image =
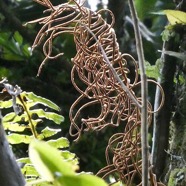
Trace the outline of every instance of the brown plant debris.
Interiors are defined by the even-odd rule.
[[[114,21],[114,17],[111,10],[101,10],[94,12],[83,6],[83,3],[72,0],[66,3],[55,6],[48,0],[33,0],[47,8],[45,12],[49,15],[28,23],[40,23],[42,26],[35,39],[33,49],[44,40],[43,49],[45,58],[39,69],[40,72],[47,59],[53,59],[63,54],[62,52],[52,57],[52,52],[53,40],[60,35],[64,33],[73,34],[77,52],[75,56],[72,60],[73,66],[71,73],[71,80],[74,86],[80,95],[71,107],[69,116],[71,121],[70,134],[78,140],[83,131],[94,130],[100,130],[108,126],[115,126],[123,125],[123,132],[114,134],[110,139],[106,151],[107,166],[99,171],[98,175],[105,177],[112,175],[118,180],[120,180],[127,185],[131,185],[135,182],[136,186],[141,184],[141,138],[140,134],[141,118],[140,108],[141,98],[135,95],[134,88],[141,84],[138,81],[138,71],[136,63],[133,57],[128,54],[121,54],[119,50],[119,46],[117,42],[115,32],[113,28]],[[129,72],[127,65],[128,61],[132,61],[135,67],[135,77],[133,83],[126,77]],[[100,112],[98,116],[89,116],[86,118],[82,118],[82,114],[89,108],[96,106]],[[103,11],[105,11],[112,17],[112,21],[109,25],[102,16]],[[149,125],[151,122],[151,117],[152,109],[149,102],[148,109],[149,112],[148,117]],[[77,84],[80,80],[87,88],[83,88]],[[114,72],[117,74],[118,80]]]

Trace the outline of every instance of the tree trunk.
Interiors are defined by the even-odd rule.
[[[178,98],[178,107],[176,112],[175,113],[170,127],[171,131],[170,130],[171,136],[169,154],[169,159],[168,163],[166,179],[168,180],[168,186],[185,186],[186,184],[186,82],[184,85],[180,87],[181,89],[180,95]]]
[[[25,181],[18,165],[12,151],[9,146],[9,144],[6,138],[6,135],[4,129],[2,125],[2,118],[0,115],[0,185],[3,186],[23,186],[25,185]]]
[[[156,174],[158,179],[162,180],[170,186],[186,186],[186,92],[186,68],[185,61],[181,61],[179,58],[171,57],[166,55],[164,61],[161,80],[160,82],[165,92],[165,105],[159,113],[155,114],[154,131],[154,140],[153,155],[152,162],[154,167],[154,171]],[[186,49],[186,34],[185,29],[183,25],[178,25],[174,27],[175,35],[172,39],[166,42],[164,49],[167,50],[184,53],[185,55]],[[182,11],[186,11],[186,0],[182,1],[178,1],[177,9]],[[180,75],[183,79],[180,84]],[[158,98],[156,101],[158,102]]]

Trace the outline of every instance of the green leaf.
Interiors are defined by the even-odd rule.
[[[13,107],[12,106],[12,98],[11,100],[5,101],[0,101],[0,109],[7,108]]]
[[[23,39],[21,35],[20,35],[18,31],[17,30],[14,34],[14,36],[13,36],[17,43],[18,41],[19,45],[22,45],[23,41]]]
[[[15,114],[16,113],[12,112],[4,116],[3,121],[4,122],[9,122],[13,124],[18,123],[16,122],[21,122],[19,123],[24,122],[28,122],[28,116],[25,112],[21,115],[20,116]]]
[[[62,137],[60,138],[59,138],[55,140],[50,140],[46,142],[53,147],[58,148],[65,148],[69,147],[69,142],[67,138]]]
[[[48,127],[44,128],[41,132],[42,133],[37,136],[39,140],[43,140],[42,139],[50,137],[56,134],[62,130],[60,129],[54,129]]]
[[[32,52],[31,51],[31,47],[27,44],[26,44],[22,47],[22,51],[24,55],[24,56],[29,57],[31,56]]]
[[[64,150],[60,152],[62,153],[61,154],[64,159],[73,165],[77,165],[76,166],[79,164],[78,157],[77,159],[75,154],[65,150]]]
[[[114,186],[125,186],[127,185],[122,183],[122,182],[119,181],[111,185]],[[131,186],[132,186],[132,185],[131,184]]]
[[[35,140],[34,140],[30,143],[29,148],[29,156],[32,162],[36,169],[42,177],[44,179],[47,181],[54,181],[56,177],[56,174],[61,173],[59,174],[64,176],[67,175],[73,175],[75,174],[74,169],[75,167],[71,166],[73,165],[65,161],[64,162],[60,152],[61,151],[59,151],[53,147],[48,144],[47,143]]]
[[[148,16],[150,11],[153,10],[154,6],[155,6],[156,0],[148,0],[150,1],[142,0],[135,0],[134,3],[135,1],[135,6],[137,10],[138,14],[138,15],[141,20]]]
[[[4,33],[6,32],[1,32],[0,35],[1,35],[0,40],[0,45],[2,46],[3,50],[2,57],[7,60],[11,60],[16,61],[14,60],[20,61],[25,60],[25,56],[22,55],[22,51],[21,51],[19,43],[15,41],[15,40],[11,35],[13,34],[8,32]]]
[[[12,121],[14,118],[15,120],[16,114],[13,112],[6,114],[3,118],[3,122]]]
[[[146,61],[145,64],[146,74],[149,78],[153,78],[157,80],[158,78],[159,76],[160,78],[160,72],[159,74],[160,69],[158,65],[151,65],[150,63]],[[140,74],[140,71],[139,72]]]
[[[162,40],[165,41],[169,41],[170,38],[175,36],[176,33],[175,32],[172,28],[170,30],[170,27],[166,27],[166,29],[162,32],[161,36],[162,34]]]
[[[31,163],[29,158],[27,157],[23,158],[21,158],[16,160],[17,162],[22,163],[26,163],[30,164]]]
[[[40,174],[46,181],[55,181],[56,185],[59,185],[56,183],[59,183],[64,186],[94,186],[107,186],[106,182],[102,179],[98,177],[92,175],[86,174],[78,174],[80,175],[75,174],[74,169],[76,166],[75,167],[71,164],[66,161],[64,161],[59,150],[58,152],[57,150],[46,143],[35,140],[36,141],[32,141],[29,147],[29,154],[30,158],[36,169]]]
[[[147,66],[146,69],[146,73],[149,78],[153,78],[157,80],[158,78],[159,76],[160,78],[159,70],[156,65],[149,65],[151,66]]]
[[[59,124],[64,121],[64,117],[60,115],[53,112],[46,112],[42,109],[34,109],[36,110],[32,110],[31,109],[30,114],[34,114],[33,113],[38,115],[38,117],[42,118],[46,118],[46,119],[54,121],[56,124]]]
[[[3,126],[5,130],[8,130],[14,132],[22,132],[27,128],[29,128],[29,126],[25,125],[21,125],[16,123],[8,122],[3,122]]]
[[[81,174],[79,175],[65,175],[59,178],[59,183],[60,183],[64,186],[108,186],[106,182],[102,179],[96,176],[87,174]]]
[[[56,104],[49,100],[40,96],[38,96],[31,92],[27,93],[25,91],[23,95],[22,93],[23,97],[25,95],[26,97],[34,102],[34,105],[39,104],[41,104],[45,106],[49,106],[48,107],[53,109],[57,111],[60,111],[60,109]]]
[[[11,134],[7,136],[8,142],[11,144],[18,144],[22,143],[29,144],[32,138],[33,140],[33,137],[31,136],[19,134],[13,133],[11,133]]]
[[[186,24],[186,13],[178,10],[164,10],[163,12],[166,14],[167,18],[169,21],[171,25],[182,24]]]
[[[40,176],[39,175],[34,166],[30,164],[28,164],[24,165],[24,166],[21,170],[21,172],[25,175],[27,176],[25,177],[31,177],[31,176],[36,178],[36,177]]]
[[[67,159],[71,160],[69,159],[74,159],[76,155],[75,154],[65,150],[64,150],[60,152],[62,153],[60,154],[64,157],[62,158],[69,160]]]
[[[54,186],[53,182],[48,182],[44,181],[41,179],[29,179],[29,183],[28,180],[26,186]],[[55,186],[57,186],[56,184]]]
[[[3,55],[2,55],[5,60],[14,61],[23,61],[24,59],[25,58],[21,56],[13,53],[11,53],[5,49],[4,48],[4,52]]]

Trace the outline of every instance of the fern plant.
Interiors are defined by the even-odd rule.
[[[64,117],[55,112],[56,111],[58,112],[60,109],[56,104],[49,100],[40,96],[35,95],[33,92],[29,92],[23,91],[17,86],[13,86],[8,84],[7,80],[4,80],[3,83],[4,88],[1,94],[7,97],[7,95],[12,96],[12,98],[5,101],[2,99],[0,102],[0,109],[3,110],[13,107],[13,111],[10,112],[3,117],[3,126],[7,133],[7,138],[12,147],[21,143],[28,144],[34,139],[42,140],[46,141],[46,143],[55,148],[62,149],[60,152],[62,159],[69,162],[77,167],[78,161],[74,154],[64,149],[69,147],[69,142],[67,138],[61,137],[55,139],[55,135],[59,133],[61,130],[59,125],[64,121]],[[21,170],[25,177],[28,183],[33,180],[40,178],[39,174],[31,162],[28,156],[27,157],[23,157],[17,160],[22,167]],[[53,124],[48,126],[44,123],[44,119],[50,120]],[[54,183],[41,182],[38,184],[33,185],[51,185]],[[52,110],[50,111],[46,111],[46,108]]]

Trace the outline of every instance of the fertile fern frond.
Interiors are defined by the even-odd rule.
[[[54,56],[52,49],[54,39],[59,36],[65,33],[73,34],[77,52],[72,61],[73,65],[71,73],[71,80],[75,88],[80,94],[79,98],[72,104],[70,111],[70,117],[71,123],[70,130],[70,134],[78,139],[83,131],[94,130],[100,130],[108,126],[114,126],[123,125],[123,132],[114,135],[110,138],[108,146],[106,150],[106,156],[108,165],[97,173],[104,177],[112,175],[118,180],[122,180],[125,184],[130,185],[134,183],[141,186],[142,169],[141,168],[141,136],[140,132],[141,120],[141,115],[139,106],[141,102],[141,97],[136,96],[134,90],[140,83],[138,80],[138,70],[136,61],[130,54],[122,54],[119,50],[115,32],[113,28],[114,20],[113,13],[109,10],[101,10],[94,12],[84,6],[75,0],[70,0],[69,2],[55,6],[48,0],[34,0],[38,3],[46,7],[47,16],[28,23],[40,23],[42,26],[34,41],[33,48],[41,44],[44,39],[43,50],[45,58],[39,69],[39,74],[46,60],[56,58],[63,54],[62,52]],[[87,118],[82,118],[82,113],[89,108],[92,108],[95,104],[100,112],[96,117],[90,114]],[[128,77],[129,70],[127,67],[129,61],[132,61],[135,67],[135,75],[133,83]],[[112,23],[107,23],[101,15],[104,11],[112,17]],[[148,122],[151,123],[151,117],[152,109],[150,103],[148,105]],[[77,83],[79,80],[85,84],[85,89],[81,88]]]

